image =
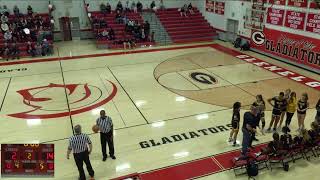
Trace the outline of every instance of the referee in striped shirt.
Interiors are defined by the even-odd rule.
[[[100,113],[100,117],[96,120],[96,124],[99,128],[100,132],[100,138],[102,151],[103,161],[106,161],[107,157],[106,146],[108,142],[109,151],[109,154],[112,159],[116,159],[116,157],[114,156],[114,152],[113,133],[113,125],[111,117],[107,116],[104,110],[101,110]]]
[[[73,154],[79,173],[79,180],[86,180],[86,178],[83,167],[83,162],[85,163],[89,174],[93,179],[94,175],[94,171],[92,167],[90,162],[89,155],[91,153],[92,149],[92,144],[90,139],[87,134],[82,134],[81,131],[81,126],[77,124],[74,128],[75,135],[71,136],[69,139],[69,144],[67,152],[67,158],[68,160],[71,152],[72,150]]]

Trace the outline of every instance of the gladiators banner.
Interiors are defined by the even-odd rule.
[[[320,70],[320,39],[311,38],[304,36],[289,33],[276,30],[270,29],[265,28],[263,32],[257,31],[253,32],[251,38],[251,47],[256,49],[285,59],[300,64],[319,70]]]

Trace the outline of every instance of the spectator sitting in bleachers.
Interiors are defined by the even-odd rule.
[[[3,14],[1,17],[1,22],[4,23],[2,22],[7,23],[8,22],[8,18],[7,15]]]
[[[2,21],[1,27],[2,33],[4,33],[9,30],[9,27],[7,23],[3,22]]]
[[[115,40],[115,33],[113,29],[111,27],[109,30],[109,34],[108,32],[109,36],[109,40]]]
[[[106,7],[106,13],[109,14],[111,13],[111,4],[110,6],[109,2],[107,2]]]
[[[33,14],[33,10],[31,6],[32,5],[28,5],[27,10],[27,14],[30,16],[34,15]]]
[[[20,52],[19,48],[18,48],[16,43],[14,42],[10,48],[10,55],[12,59],[18,58],[17,59],[21,58],[20,57]]]
[[[191,3],[189,3],[188,7],[188,11],[192,16],[194,14],[193,7]]]
[[[100,18],[99,23],[99,28],[107,28],[108,26],[106,20],[104,18]]]
[[[14,14],[16,17],[20,17],[21,13],[20,15],[20,11],[18,7],[17,6],[16,4],[13,9]]]
[[[129,20],[125,14],[123,18],[122,17],[122,22],[123,24],[127,24]]]
[[[35,55],[36,51],[35,53],[36,50],[33,44],[29,41],[27,43],[27,52],[30,56],[35,57]]]
[[[129,49],[134,49],[132,48],[136,47],[136,44],[133,39],[127,39],[123,40],[124,49],[126,49],[127,45]]]
[[[131,11],[134,11],[132,12],[137,13],[137,7],[135,2],[133,0],[131,6]]]
[[[178,10],[180,11],[180,16],[183,17],[183,16],[187,17],[187,14],[188,8],[186,4]]]
[[[141,2],[139,0],[137,3],[137,10],[138,12],[142,12],[143,6]]]
[[[129,20],[127,24],[125,26],[125,31],[128,32],[132,32],[134,25],[134,21],[133,20]]]
[[[122,1],[118,1],[118,3],[116,7],[116,11],[119,11],[121,14],[123,11],[123,6],[121,2]]]
[[[122,17],[121,12],[118,10],[117,9],[115,19],[118,24],[122,23],[123,18]]]
[[[7,43],[12,41],[12,34],[9,30],[5,32],[4,37],[6,43],[7,41]]]
[[[37,56],[41,56],[42,54],[42,47],[41,43],[37,42],[39,43],[36,43],[35,48],[35,55]]]
[[[42,55],[45,56],[52,54],[51,53],[51,49],[48,41],[46,40],[48,39],[43,39],[42,44]]]

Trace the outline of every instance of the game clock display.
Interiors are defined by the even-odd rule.
[[[33,176],[54,177],[54,144],[1,144],[1,177],[29,177]]]

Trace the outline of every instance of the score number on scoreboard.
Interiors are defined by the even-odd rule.
[[[54,177],[54,144],[1,144],[1,177],[22,177],[39,176]]]

